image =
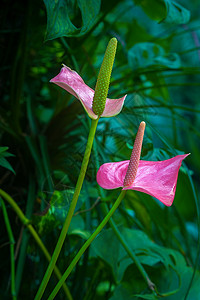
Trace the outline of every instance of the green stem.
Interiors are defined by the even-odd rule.
[[[18,261],[16,272],[16,293],[18,297],[23,273],[25,263],[27,247],[28,245],[28,241],[30,236],[28,233],[27,229],[26,227],[24,231],[24,227],[22,227],[23,232]],[[34,202],[35,198],[35,183],[31,175],[30,178],[28,193],[26,208],[25,216],[29,219],[31,218],[33,211]]]
[[[129,247],[129,246],[121,234],[112,218],[109,221],[109,223],[113,231],[121,244],[122,245],[129,256],[133,261],[136,265],[141,274],[146,282],[150,290],[154,291],[155,284],[151,281],[148,275],[140,262],[135,254]],[[105,216],[108,212],[109,211],[107,206],[106,203],[102,203],[102,210],[104,213]]]
[[[56,246],[50,263],[45,274],[40,286],[36,295],[35,300],[40,300],[44,292],[49,280],[57,260],[59,255],[66,236],[71,220],[73,216],[74,212],[77,202],[81,189],[84,179],[91,152],[93,142],[98,122],[99,119],[95,120],[92,120],[91,126],[89,134],[85,152],[80,172],[77,183],[75,189],[72,201],[65,221],[59,238]]]
[[[155,284],[151,281],[148,275],[143,267],[135,254],[130,248],[118,229],[113,219],[111,217],[109,220],[109,224],[121,244],[122,245],[129,256],[133,261],[136,265],[141,274],[145,280],[149,288],[153,291],[154,291]],[[93,146],[95,159],[96,169],[98,170],[100,166],[99,167],[98,153],[96,139],[94,142],[94,148]],[[108,214],[109,210],[107,205],[106,203],[102,203],[101,206],[102,211],[104,214],[104,216]],[[101,198],[104,198],[104,192],[100,186],[98,186],[99,188],[99,193]]]
[[[42,241],[33,227],[30,223],[30,220],[26,218],[22,211],[21,210],[12,198],[4,191],[0,189],[0,195],[10,204],[17,214],[21,221],[28,229],[38,245],[44,254],[48,261],[51,261],[51,257],[48,251],[44,245]],[[65,285],[63,285],[63,288],[67,297],[67,299],[72,300],[74,300],[73,299],[68,288],[65,283]],[[54,271],[58,279],[60,279],[62,276],[57,266],[55,266]]]
[[[83,254],[90,245],[92,242],[101,231],[103,228],[107,223],[115,211],[118,207],[124,197],[126,193],[125,189],[124,191],[122,190],[119,196],[114,204],[106,216],[100,224],[87,241],[86,241],[77,254],[74,258],[69,266],[63,275],[61,279],[58,283],[49,297],[48,300],[53,300],[62,286],[65,281],[70,274],[73,269]]]
[[[10,244],[10,253],[11,271],[11,290],[12,298],[13,300],[17,300],[16,294],[15,281],[15,261],[14,250],[14,246],[15,242],[11,227],[7,212],[6,207],[3,200],[1,198],[1,203],[4,217],[5,223],[9,238]]]

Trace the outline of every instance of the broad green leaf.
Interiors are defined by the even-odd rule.
[[[92,256],[96,256],[100,257],[105,261],[112,267],[113,273],[113,274],[117,274],[118,272],[118,262],[121,257],[122,257],[122,253],[121,253],[123,250],[120,245],[116,237],[113,233],[112,230],[108,229],[100,233],[94,241],[91,246],[92,250]]]
[[[113,296],[109,299],[111,300],[133,300],[133,295],[130,290],[129,286],[125,284],[121,284],[115,288]]]
[[[146,234],[138,230],[131,230],[127,228],[122,228],[121,233],[126,240],[129,246],[135,253],[142,264],[150,266],[156,269],[160,274],[159,291],[163,293],[176,293],[171,295],[166,299],[174,300],[178,297],[182,299],[187,288],[192,275],[192,269],[187,266],[185,259],[178,251],[160,246],[150,240]],[[123,275],[128,267],[133,263],[116,238],[111,229],[103,231],[92,244],[92,256],[96,255],[100,257],[111,266],[113,273],[116,277],[117,281],[122,283],[125,279]],[[119,285],[115,290],[112,299],[122,299],[126,293],[130,294],[130,287],[126,288]],[[192,299],[197,300],[199,296],[200,291],[197,291],[197,287],[199,282],[199,273],[197,273],[192,287],[190,293]],[[155,299],[150,295],[145,295],[144,299]],[[132,295],[136,291],[133,285],[132,290]],[[160,262],[165,267],[161,268]],[[129,269],[129,274],[131,271],[131,266]],[[130,279],[130,274],[128,276]]]
[[[164,22],[168,23],[177,24],[185,24],[189,22],[190,18],[190,11],[185,8],[176,2],[171,0],[165,0],[165,3],[167,11],[167,15],[165,19],[164,18]]]
[[[172,0],[156,0],[150,1],[146,0],[142,1],[136,0],[135,1],[136,4],[141,6],[146,14],[152,19],[158,21],[156,22],[161,22],[163,21],[167,23],[179,24],[183,24],[187,23],[190,19],[190,12],[185,8],[176,2]]]
[[[84,239],[88,239],[90,237],[90,233],[88,231],[84,230],[85,226],[83,218],[79,215],[75,215],[77,216],[73,216],[73,218],[72,218],[68,232],[68,234],[72,235],[76,235],[79,236]]]
[[[149,266],[153,266],[161,262],[168,271],[170,266],[176,267],[176,263],[179,259],[179,253],[174,250],[162,247],[151,241],[145,233],[139,230],[133,230],[126,228],[121,228],[121,233],[132,250],[138,257],[141,263]],[[133,262],[127,255],[124,249],[121,245],[111,229],[103,231],[95,240],[92,245],[93,253],[92,255],[96,255],[100,257],[110,265],[113,271],[114,276],[116,277],[117,281],[121,281],[121,280],[126,269]],[[183,258],[182,263],[185,263]]]
[[[145,43],[139,43],[133,46],[128,52],[128,58],[129,66],[134,70],[140,68],[146,68],[151,66],[162,67],[167,67],[171,69],[176,68],[180,68],[181,64],[179,56],[175,53],[166,54],[164,49],[159,45],[154,43],[147,42]]]
[[[176,268],[177,274],[175,272],[170,272],[170,276],[167,271],[164,271],[165,275],[164,273],[163,280],[160,281],[159,286],[159,291],[163,293],[166,293],[177,289],[178,282],[177,273],[180,277],[180,289],[174,294],[167,297],[166,298],[167,300],[171,300],[184,299],[192,276],[193,271],[192,268],[185,265],[186,264],[182,265],[181,261],[177,261],[176,264]],[[187,298],[187,300],[199,300],[200,298],[200,291],[199,287],[200,283],[200,276],[199,271],[197,271],[194,280]]]
[[[51,40],[60,37],[67,36],[65,37],[74,36],[81,36],[87,33],[91,29],[95,22],[100,10],[100,6],[101,2],[100,0],[78,0],[77,2],[74,0],[69,1],[65,0],[44,0],[47,12],[47,29],[46,40]],[[78,27],[73,24],[72,20],[74,16],[74,7],[76,11],[76,14],[79,13],[78,9],[80,10],[82,21],[82,26]],[[78,20],[80,20],[80,16],[78,16]],[[76,3],[78,6],[76,8]]]
[[[137,4],[135,5],[140,5],[146,14],[152,19],[158,21],[158,22],[162,20],[166,17],[167,13],[165,3],[165,1],[161,0],[155,0],[151,1],[151,3],[147,0],[139,1],[141,0],[135,0],[133,1]]]

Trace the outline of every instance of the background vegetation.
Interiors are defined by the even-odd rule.
[[[112,206],[120,191],[100,191],[95,179],[98,166],[106,162],[124,160],[129,158],[139,122],[144,120],[147,124],[143,146],[142,160],[163,160],[182,153],[192,153],[184,162],[179,175],[175,200],[172,208],[165,207],[155,199],[145,194],[129,191],[113,218],[129,246],[136,254],[160,293],[176,292],[164,297],[169,300],[180,299],[200,300],[199,250],[199,201],[200,149],[199,117],[200,109],[199,95],[200,75],[200,24],[199,19],[200,1],[180,0],[176,2],[169,0],[138,1],[132,0],[91,0],[29,1],[25,2],[8,0],[1,2],[0,18],[1,22],[0,52],[0,95],[1,99],[0,114],[1,141],[0,156],[0,178],[1,188],[11,195],[35,227],[51,254],[57,241],[62,223],[66,215],[79,172],[89,130],[90,120],[77,100],[65,91],[49,82],[59,71],[63,63],[79,73],[87,84],[94,88],[99,68],[109,39],[114,36],[119,40],[109,95],[112,99],[128,94],[123,111],[115,118],[102,118],[98,126],[95,144],[96,151],[92,153],[86,177],[68,235],[58,262],[59,269],[63,272],[85,240],[103,218],[101,203],[105,201]],[[74,299],[95,300],[106,299],[117,300],[128,299],[158,299],[148,289],[144,280],[108,225],[89,248],[67,281],[68,286]],[[0,237],[0,298],[11,299],[10,285],[11,281],[10,246],[14,242],[16,277],[16,289],[19,299],[33,299],[47,266],[47,261],[35,242],[8,203],[5,202],[13,236],[8,235],[1,202],[0,220],[1,224]],[[46,299],[58,280],[53,275],[44,297]],[[65,299],[62,289],[56,299]]]

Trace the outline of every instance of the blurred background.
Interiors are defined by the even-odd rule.
[[[64,272],[69,263],[90,233],[94,231],[102,218],[101,201],[111,206],[119,194],[119,190],[101,192],[96,182],[96,173],[100,164],[129,159],[139,123],[143,120],[147,123],[141,160],[164,160],[183,153],[192,153],[184,162],[179,173],[176,196],[172,207],[164,207],[160,202],[145,194],[130,190],[114,217],[116,224],[132,249],[137,255],[160,292],[164,294],[173,291],[172,295],[164,295],[166,299],[200,299],[199,285],[200,281],[198,252],[199,248],[198,230],[200,222],[199,218],[200,134],[200,100],[200,0],[191,1],[187,0],[172,1],[168,0],[109,0],[67,0],[21,1],[2,0],[0,12],[0,103],[0,187],[13,198],[37,230],[48,250],[52,253],[57,241],[63,221],[67,213],[81,165],[91,121],[78,100],[60,88],[48,81],[58,74],[63,63],[78,72],[88,86],[94,88],[99,70],[108,41],[114,36],[119,40],[109,92],[110,99],[128,95],[121,113],[113,118],[100,118],[95,141],[86,177],[68,236],[58,263],[60,270]],[[108,225],[81,260],[67,282],[74,299],[109,299],[113,300],[146,299],[159,299],[147,289],[142,276],[125,252]],[[15,242],[16,291],[19,299],[33,299],[47,266],[47,261],[10,206],[5,202]],[[10,242],[1,208],[0,213],[0,299],[10,299],[11,269],[9,249]],[[52,277],[44,298],[45,300],[56,282],[56,278]],[[66,299],[61,289],[56,299]]]

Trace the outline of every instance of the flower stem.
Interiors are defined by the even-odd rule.
[[[71,204],[65,221],[59,238],[50,262],[46,272],[40,286],[36,295],[35,300],[40,300],[44,292],[49,280],[57,260],[59,255],[66,236],[71,220],[73,216],[74,212],[77,202],[81,189],[85,175],[88,164],[94,138],[98,122],[99,119],[95,120],[92,120],[91,126],[89,134],[85,152],[82,164],[77,183],[75,189]]]
[[[149,288],[153,291],[155,286],[154,284],[150,279],[148,275],[142,265],[133,251],[129,246],[118,229],[113,219],[111,217],[109,220],[109,224],[119,241],[124,248],[127,253],[136,265],[141,274],[146,282]],[[97,143],[95,139],[93,148],[94,150],[95,161],[97,172],[99,168],[100,167],[98,157]],[[104,215],[107,215],[109,211],[106,203],[102,203],[101,206],[102,211]],[[104,198],[104,193],[103,189],[99,186],[98,186],[100,198]]]
[[[129,246],[121,234],[112,218],[109,221],[109,223],[113,231],[121,244],[122,245],[129,256],[133,261],[136,265],[141,274],[146,282],[150,290],[154,291],[155,290],[154,286],[155,287],[154,283],[151,281],[148,275],[138,259],[134,252],[129,247]],[[106,204],[107,203],[102,203],[102,210],[106,215],[108,212],[108,208]]]
[[[12,198],[11,196],[10,196],[4,191],[0,189],[0,195],[10,204],[17,214],[23,224],[26,226],[38,245],[44,254],[48,261],[52,260],[51,259],[51,257],[48,251],[44,245],[42,241],[33,227],[30,223],[30,220],[25,217],[25,216],[19,207],[16,203]],[[67,286],[64,283],[63,288],[64,290],[68,300],[73,300],[73,299]],[[58,279],[60,279],[62,275],[57,267],[58,266],[55,266],[54,271]]]
[[[114,204],[108,213],[100,224],[87,241],[86,241],[77,254],[74,258],[69,266],[63,275],[61,279],[58,283],[49,297],[48,300],[53,300],[62,286],[65,281],[70,274],[73,269],[81,257],[82,255],[90,245],[92,242],[101,231],[103,228],[107,223],[115,211],[118,207],[124,197],[126,193],[125,189],[124,191],[122,191]]]
[[[5,223],[7,230],[9,238],[10,244],[10,253],[11,271],[11,289],[12,299],[15,300],[17,299],[16,295],[15,280],[15,263],[14,250],[14,246],[15,242],[11,227],[7,212],[7,210],[3,200],[1,198],[1,203],[4,217]]]
[[[25,262],[27,249],[28,245],[28,241],[30,236],[26,227],[24,231],[24,226],[22,226],[22,237],[20,249],[17,266],[16,271],[16,292],[17,296],[18,296],[22,279]],[[32,216],[34,204],[35,198],[35,182],[32,176],[32,174],[29,179],[29,185],[27,198],[25,215],[29,220]]]

